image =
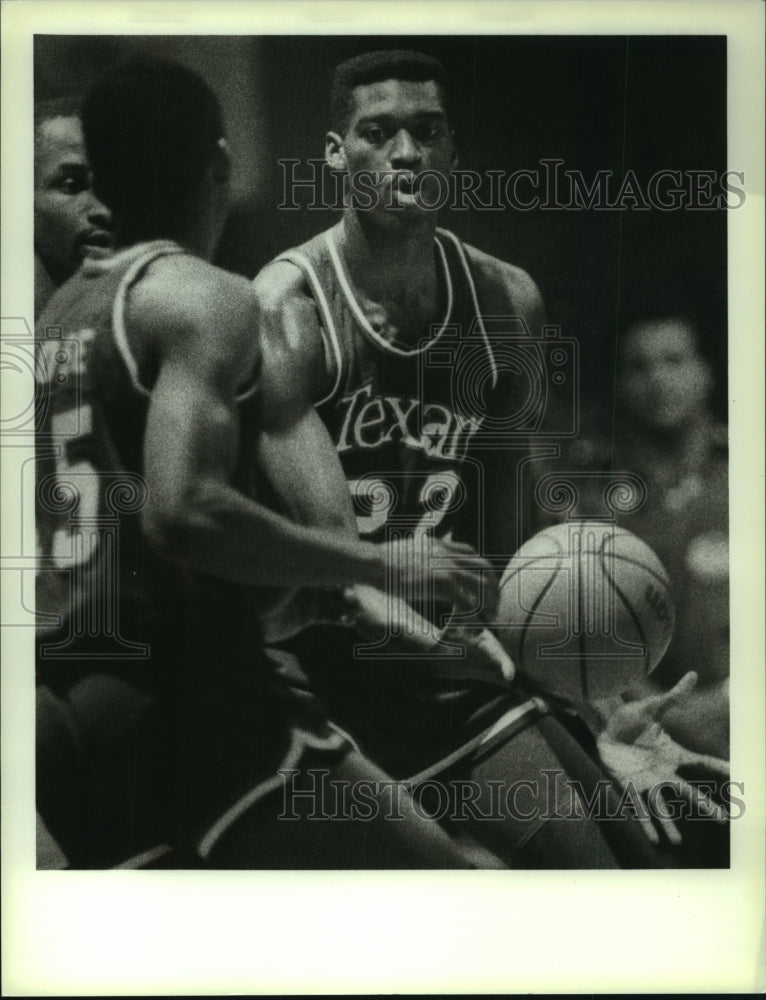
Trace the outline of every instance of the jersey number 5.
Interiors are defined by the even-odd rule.
[[[98,473],[87,457],[85,443],[92,430],[92,410],[90,406],[83,406],[53,414],[51,418],[51,432],[58,451],[55,460],[55,474],[42,481],[40,501],[43,509],[55,526],[47,544],[42,541],[43,555],[51,557],[59,568],[69,568],[86,562],[91,558],[98,540],[96,521],[99,511],[100,481]]]

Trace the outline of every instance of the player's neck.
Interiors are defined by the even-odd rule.
[[[34,260],[34,306],[36,319],[41,314],[48,300],[56,289],[57,286],[39,256],[35,253]]]
[[[199,224],[196,219],[191,218],[170,226],[162,227],[161,231],[138,229],[133,229],[129,226],[118,228],[115,237],[115,248],[119,250],[126,249],[137,244],[162,240],[176,243],[190,253],[207,261],[211,259],[215,245],[208,226]]]
[[[436,288],[437,279],[434,246],[435,222],[428,218],[420,225],[409,227],[392,226],[388,227],[362,223],[356,213],[349,211],[344,215],[338,234],[338,241],[355,287],[376,302],[392,296],[398,298],[406,295],[408,289]]]

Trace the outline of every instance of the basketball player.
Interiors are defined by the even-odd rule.
[[[493,557],[499,571],[515,549],[514,469],[509,452],[485,442],[485,425],[514,413],[512,373],[503,370],[489,328],[492,317],[502,317],[507,332],[537,333],[544,315],[540,295],[527,273],[464,244],[438,226],[433,210],[439,183],[456,164],[455,144],[446,108],[444,70],[436,60],[415,52],[386,51],[365,54],[340,65],[335,72],[326,159],[349,178],[347,203],[340,224],[270,263],[254,281],[263,312],[264,366],[280,366],[285,385],[296,378],[303,382],[333,438],[355,499],[361,537],[380,539],[398,534],[409,536],[416,554],[433,538],[462,536]],[[595,784],[600,774],[539,698],[507,684],[513,673],[498,647],[463,616],[461,629],[430,637],[432,653],[444,651],[445,639],[469,650],[464,658],[424,656],[418,617],[408,631],[401,620],[360,649],[359,637],[329,626],[307,630],[301,639],[312,651],[311,684],[371,756],[393,775],[415,781],[467,779],[478,789],[477,810],[487,816],[491,788],[528,781],[531,799],[525,800],[525,816],[505,814],[503,820],[472,823],[473,834],[506,861],[520,867],[607,867],[655,863],[641,834],[629,823],[616,823],[606,844],[603,826],[589,820],[530,819],[552,775],[558,775],[554,797],[564,812],[569,812],[564,772]],[[440,610],[427,595],[393,594],[385,607],[398,610],[400,596],[420,612]],[[453,375],[475,370],[476,404],[453,390]],[[271,478],[289,485],[289,471],[274,464]],[[362,600],[362,618],[369,627],[377,612]],[[408,656],[401,658],[402,634],[413,641]],[[492,620],[477,603],[474,622]]]
[[[34,112],[34,313],[36,320],[55,289],[75,271],[84,257],[105,255],[111,245],[111,213],[93,196],[90,172],[83,143],[78,101],[73,98],[61,98],[37,103]],[[38,854],[46,853],[58,867],[63,857],[38,816]]]
[[[338,458],[314,410],[285,407],[270,421],[271,401],[262,397],[258,307],[250,283],[207,264],[226,216],[230,166],[218,102],[201,77],[173,63],[138,58],[109,72],[92,87],[83,106],[84,133],[98,196],[114,211],[117,252],[109,259],[87,261],[51,299],[38,324],[42,378],[38,518],[45,543],[37,608],[43,624],[38,649],[38,808],[73,867],[105,867],[164,840],[178,849],[180,866],[195,856],[215,867],[465,867],[470,863],[436,824],[409,809],[402,824],[373,819],[329,825],[282,822],[279,767],[329,771],[339,780],[376,784],[388,776],[365,760],[308,695],[296,698],[261,645],[253,585],[343,587],[359,583],[382,588],[388,574],[418,572],[445,597],[476,601],[482,563],[467,546],[443,545],[438,569],[410,567],[396,557],[396,546],[381,547],[325,529],[298,526],[256,502],[255,453],[268,438],[306,472],[295,488],[308,490],[320,466],[326,483]],[[339,470],[339,496],[350,502]]]
[[[52,292],[72,275],[85,257],[99,258],[107,255],[111,247],[111,219],[109,211],[93,194],[91,174],[84,148],[78,102],[71,97],[38,103],[35,107],[34,128],[34,238],[35,260],[35,318],[39,315]]]

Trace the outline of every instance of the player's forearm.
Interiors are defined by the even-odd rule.
[[[188,495],[182,509],[159,511],[149,508],[144,519],[144,530],[150,543],[167,558],[200,572],[245,585],[343,587],[359,582],[382,588],[385,584],[386,564],[382,548],[330,529],[306,527],[295,523],[245,497],[233,489],[216,484],[209,487],[199,486],[192,496]]]

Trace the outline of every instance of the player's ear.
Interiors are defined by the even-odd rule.
[[[217,142],[212,162],[212,172],[213,178],[217,184],[226,184],[230,181],[232,169],[232,160],[230,150],[225,138],[221,137]]]
[[[328,165],[333,169],[338,170],[342,170],[346,168],[347,164],[342,136],[334,132],[328,132],[326,137],[325,156]]]

